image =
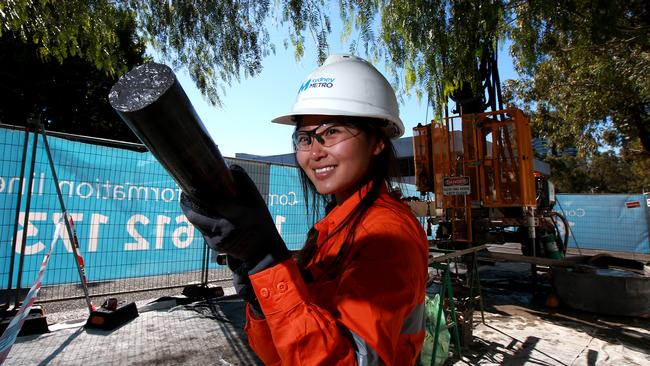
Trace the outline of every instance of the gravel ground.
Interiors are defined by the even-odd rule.
[[[114,297],[121,301],[134,302],[140,303],[163,297],[180,295],[186,285],[200,283],[201,272],[187,272],[187,273],[148,277],[89,283],[88,290],[92,303],[96,306],[101,306],[107,298]],[[41,306],[47,317],[48,325],[74,318],[88,317],[88,310],[82,286],[77,283],[52,286],[45,286],[40,289],[35,303]],[[231,271],[223,269],[209,271],[208,283],[212,286],[231,287]],[[1,291],[0,298],[3,303],[7,303],[13,306],[15,297],[15,290],[8,291]],[[21,289],[21,298],[25,297],[29,289]]]
[[[461,345],[462,357],[455,355],[447,360],[446,365],[650,365],[650,319],[606,316],[578,311],[560,304],[547,307],[547,300],[553,291],[545,272],[537,272],[537,285],[533,285],[530,265],[521,263],[495,263],[491,265],[481,265],[480,272],[485,318],[484,324],[478,311],[474,312],[472,337]],[[139,317],[112,332],[83,331],[82,324],[88,313],[82,300],[45,304],[51,333],[39,336],[19,337],[6,364],[26,365],[41,364],[67,365],[98,364],[149,364],[168,365],[185,364],[208,365],[247,365],[256,364],[241,328],[242,305],[240,299],[232,309],[197,304],[153,310],[146,305],[156,298],[180,294],[181,288],[119,295],[120,299],[135,301],[142,313]],[[235,293],[227,281],[219,282],[227,294]],[[237,323],[230,321],[233,317],[240,317]]]
[[[50,302],[42,304],[46,314],[48,324],[54,324],[82,319],[86,319],[89,315],[85,299],[70,300]],[[168,289],[144,291],[112,296],[121,301],[135,302],[138,308],[139,308],[159,298],[167,297],[180,296],[183,289],[182,287]],[[219,286],[223,288],[225,295],[234,294],[234,288],[232,288],[230,280],[211,282],[209,286]],[[106,297],[91,297],[91,300],[95,306],[101,306]]]
[[[473,336],[468,343],[461,346],[463,358],[450,358],[446,364],[461,365],[650,365],[650,319],[638,317],[624,317],[608,316],[576,310],[561,303],[550,302],[549,298],[555,295],[546,272],[537,272],[537,284],[533,281],[530,264],[507,262],[481,266],[480,273],[486,323],[481,323],[480,313],[475,312]]]

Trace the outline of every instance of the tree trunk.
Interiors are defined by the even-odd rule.
[[[638,104],[631,115],[632,121],[637,130],[637,134],[639,138],[641,144],[646,154],[650,154],[650,133],[648,123],[648,115],[644,116],[644,107]]]

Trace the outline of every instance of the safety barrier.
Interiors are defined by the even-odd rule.
[[[575,248],[650,254],[650,243],[648,234],[650,227],[650,195],[614,194],[558,194],[555,210],[562,213],[566,218],[572,231],[569,237],[569,248]]]
[[[180,189],[154,158],[141,145],[67,135],[49,133],[47,138],[67,211],[72,217],[86,271],[91,296],[184,286],[201,280],[206,269],[208,281],[230,278],[230,271],[214,261],[205,261],[208,255],[202,238],[182,214],[178,204]],[[34,280],[48,244],[54,239],[56,223],[63,217],[43,143],[35,144],[34,133],[26,133],[21,129],[3,125],[0,129],[2,152],[0,156],[0,286],[2,303],[11,296],[17,287],[28,288]],[[265,198],[276,225],[290,249],[299,249],[310,226],[296,167],[253,161],[227,159],[229,164],[236,163],[245,168]],[[75,298],[83,295],[70,241],[64,231],[57,239],[39,298],[43,301]],[[25,179],[20,189],[20,177],[23,166]],[[30,174],[33,178],[31,193],[28,188]],[[24,254],[21,265],[21,249]]]

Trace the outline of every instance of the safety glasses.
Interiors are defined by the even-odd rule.
[[[358,128],[353,125],[348,123],[332,122],[328,122],[322,124],[311,130],[296,130],[292,136],[294,145],[298,151],[307,151],[311,149],[314,139],[322,146],[331,147],[341,142],[356,136],[361,132]]]

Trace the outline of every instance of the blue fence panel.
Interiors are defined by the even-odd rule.
[[[611,194],[558,194],[557,199],[556,211],[563,213],[569,222],[572,234],[569,238],[569,247],[573,248],[592,249],[650,254],[650,245],[648,233],[648,204],[644,195]]]
[[[270,169],[269,188],[269,192],[267,203],[270,212],[275,221],[278,230],[283,238],[289,249],[294,250],[302,248],[308,231],[312,224],[309,219],[309,215],[307,211],[299,178],[298,168],[289,166],[282,166],[272,165]]]
[[[73,218],[89,281],[96,281],[177,273],[200,269],[203,241],[181,212],[178,204],[180,189],[150,153],[146,153],[76,142],[50,136],[48,140],[66,207]],[[23,275],[23,285],[32,281],[48,245],[52,241],[56,225],[61,217],[61,209],[42,140],[39,136],[32,195],[25,247],[25,269]],[[0,218],[3,226],[0,253],[3,260],[3,268],[7,268],[10,257],[14,218],[17,196],[20,158],[7,160],[4,155],[0,167],[0,196],[3,202],[14,210],[3,209]],[[79,282],[68,237],[63,230],[55,245],[54,253],[44,280],[44,285]],[[23,222],[26,200],[23,196],[18,232],[16,254],[20,253],[23,233]],[[0,135],[3,145],[22,136],[23,132],[2,129]],[[8,282],[7,273],[3,273],[1,285]],[[26,161],[31,161],[31,140]]]
[[[47,137],[67,210],[73,217],[82,255],[85,262],[88,280],[92,282],[176,274],[201,270],[203,255],[203,240],[199,232],[191,226],[179,208],[180,188],[150,153],[97,145],[53,137]],[[16,287],[19,254],[24,231],[26,232],[24,269],[21,286],[29,285],[34,279],[44,254],[53,238],[57,222],[61,219],[61,210],[43,143],[39,135],[29,223],[23,228],[26,204],[24,189],[14,260],[15,267],[11,287]],[[296,167],[227,158],[228,164],[237,163],[245,168],[266,200],[275,224],[290,249],[302,248],[307,231],[312,224],[308,217]],[[0,128],[0,139],[3,153],[0,160],[0,289],[7,288],[18,194],[24,132]],[[80,283],[68,237],[64,229],[55,242],[55,247],[43,285]],[[224,269],[212,260],[209,269]],[[33,134],[30,134],[28,152],[32,152]],[[26,156],[28,174],[31,155]]]

